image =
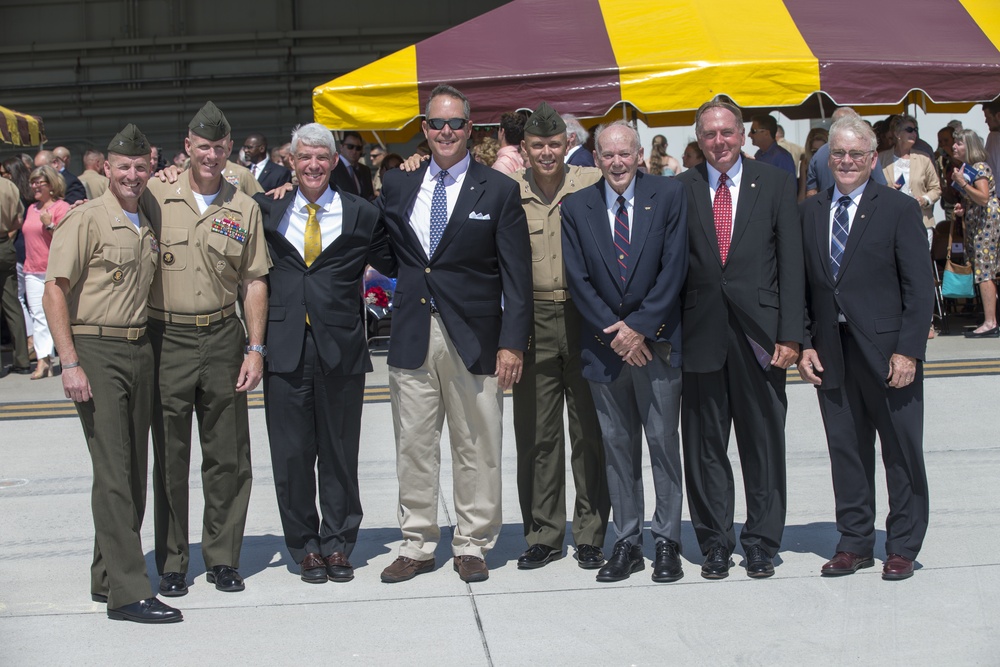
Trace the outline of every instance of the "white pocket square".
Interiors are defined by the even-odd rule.
[[[469,219],[478,220],[490,220],[491,218],[489,213],[482,214],[477,212],[473,212],[469,214]]]

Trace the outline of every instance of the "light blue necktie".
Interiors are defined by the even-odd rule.
[[[851,203],[851,198],[845,195],[838,199],[838,206],[834,214],[833,227],[831,239],[830,252],[831,270],[835,280],[838,276],[846,245],[849,233],[849,220],[848,209]]]

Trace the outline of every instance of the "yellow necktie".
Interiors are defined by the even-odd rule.
[[[314,203],[306,204],[308,212],[304,235],[304,258],[307,268],[312,264],[322,251],[322,240],[320,227],[317,216],[320,206]],[[307,313],[306,318],[307,324],[311,324]]]

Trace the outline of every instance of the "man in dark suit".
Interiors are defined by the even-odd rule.
[[[746,133],[739,108],[717,97],[701,106],[696,117],[696,135],[707,162],[676,177],[687,190],[690,263],[684,295],[682,436],[690,515],[705,559],[701,575],[711,580],[727,577],[736,542],[734,528],[734,480],[727,453],[731,427],[735,425],[747,502],[747,518],[741,534],[749,577],[762,578],[774,575],[773,558],[779,549],[785,521],[786,491],[784,426],[787,403],[785,392],[786,368],[796,360],[803,335],[804,296],[801,233],[796,207],[796,180],[785,171],[740,156]]]
[[[269,158],[267,139],[259,133],[251,133],[245,141],[243,147],[245,157],[250,163],[248,168],[259,183],[264,192],[268,192],[280,186],[291,182],[291,171],[282,165],[272,162]]]
[[[532,312],[531,255],[525,214],[513,179],[471,160],[466,146],[471,132],[469,103],[462,93],[448,85],[435,87],[426,106],[423,127],[433,158],[416,171],[391,170],[385,174],[379,204],[399,267],[388,361],[391,403],[396,441],[399,490],[398,516],[403,536],[398,558],[380,575],[385,583],[401,582],[433,569],[435,548],[441,532],[437,522],[441,430],[446,415],[452,448],[456,521],[452,543],[455,569],[466,583],[489,578],[484,556],[494,545],[501,527],[501,452],[503,392],[519,379],[530,332]]]
[[[596,166],[592,153],[586,147],[586,143],[590,135],[574,115],[564,114],[563,119],[567,126],[567,153],[565,158],[565,162],[571,165],[589,167],[594,167]]]
[[[332,180],[335,185],[342,190],[359,196],[370,201],[375,199],[373,182],[371,172],[360,160],[363,153],[364,144],[359,133],[352,131],[344,132],[343,137],[340,142],[341,157],[332,174]]]
[[[255,198],[261,208],[269,253],[271,258],[267,364],[264,376],[265,410],[278,503],[287,548],[300,567],[300,578],[309,583],[352,580],[354,571],[348,559],[357,540],[362,514],[358,482],[358,458],[365,374],[371,371],[360,299],[362,277],[367,264],[372,263],[382,272],[392,273],[394,268],[378,209],[370,203],[330,187],[330,174],[338,158],[332,133],[318,123],[297,127],[292,135],[292,151],[299,187],[279,201],[258,193]],[[316,511],[316,467],[319,475],[319,515]]]
[[[834,187],[806,200],[801,206],[807,289],[807,333],[799,369],[801,377],[816,386],[830,453],[836,508],[836,524],[841,536],[835,556],[821,568],[822,575],[844,575],[872,565],[875,536],[875,433],[879,433],[889,498],[883,579],[898,580],[910,577],[928,525],[929,508],[922,446],[923,424],[922,363],[926,348],[926,332],[933,313],[933,280],[920,208],[914,199],[869,179],[877,167],[876,138],[871,128],[858,117],[846,117],[831,126],[829,166],[835,179]]]
[[[659,582],[676,581],[683,576],[680,555],[682,479],[678,425],[681,394],[681,293],[688,262],[686,220],[687,206],[683,187],[677,181],[636,174],[643,155],[638,133],[622,120],[598,131],[595,154],[604,178],[598,183],[566,198],[562,205],[564,258],[571,297],[582,315],[582,373],[589,381],[604,442],[609,491],[617,540],[610,560],[597,574],[597,581],[617,582],[644,568],[642,549],[644,498],[642,479],[642,435],[644,430],[649,448],[656,502],[650,529],[657,546],[652,580]]]

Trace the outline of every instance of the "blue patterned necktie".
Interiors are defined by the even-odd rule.
[[[614,244],[615,246],[621,279],[623,284],[625,283],[628,267],[628,259],[630,243],[630,234],[629,221],[625,199],[622,195],[617,198],[618,208],[615,217]]]
[[[851,203],[851,198],[845,195],[838,199],[838,206],[834,214],[830,248],[831,270],[835,280],[838,276],[849,233],[849,220],[848,209]]]
[[[433,255],[443,235],[447,222],[448,217],[447,210],[447,200],[444,182],[449,173],[445,170],[441,170],[436,178],[437,182],[434,189],[432,197],[430,219],[430,225],[429,256]]]

